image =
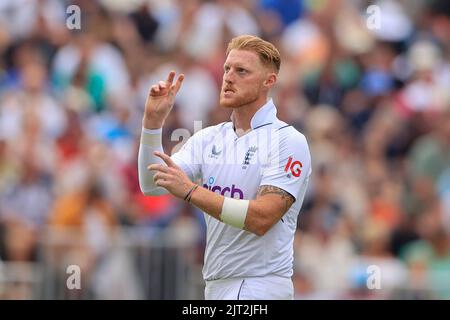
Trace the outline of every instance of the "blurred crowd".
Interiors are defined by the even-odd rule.
[[[229,120],[230,112],[219,107],[218,100],[227,43],[234,36],[245,34],[258,35],[274,43],[281,51],[282,61],[278,84],[272,93],[280,117],[306,135],[312,153],[313,174],[299,219],[295,245],[294,283],[298,299],[321,298],[450,298],[450,6],[448,1],[419,0],[379,1],[349,0],[135,0],[131,1],[109,0],[5,0],[0,2],[0,274],[2,263],[41,261],[41,240],[45,230],[77,230],[80,244],[70,248],[61,243],[58,252],[71,252],[83,270],[95,270],[104,258],[118,228],[138,227],[143,231],[177,225],[186,231],[179,236],[195,236],[198,247],[197,259],[201,264],[204,241],[204,224],[201,212],[170,196],[144,197],[139,190],[137,174],[137,153],[144,105],[150,85],[165,78],[170,69],[187,75],[164,128],[165,152],[172,153],[194,130]],[[81,29],[69,29],[66,23],[71,14],[65,11],[72,4],[81,8]],[[369,279],[381,276],[378,289],[370,290]],[[380,273],[368,274],[368,266],[378,266]],[[366,11],[373,4],[378,11]]]

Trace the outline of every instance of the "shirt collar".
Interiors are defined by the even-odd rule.
[[[276,118],[277,111],[272,99],[269,99],[265,105],[264,105],[259,109],[257,111],[253,116],[250,123],[251,129],[255,129],[261,126],[273,123]],[[233,120],[232,118],[231,116],[231,120]]]

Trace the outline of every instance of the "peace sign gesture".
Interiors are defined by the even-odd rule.
[[[175,97],[181,87],[184,77],[183,73],[179,75],[176,82],[173,83],[175,76],[175,71],[171,71],[168,76],[166,81],[159,81],[158,84],[152,85],[149,91],[145,106],[145,112],[143,122],[143,127],[150,129],[155,129],[163,127],[164,122],[172,108],[174,103]]]

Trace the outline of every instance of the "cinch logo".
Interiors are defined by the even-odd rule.
[[[209,190],[214,192],[218,191],[218,193],[225,196],[227,194],[225,193],[230,193],[231,199],[232,197],[233,199],[235,194],[239,194],[239,199],[243,199],[244,195],[242,190],[238,188],[236,188],[234,184],[230,187],[223,187],[215,185],[215,186],[210,185],[206,184],[203,184],[203,187]],[[214,181],[214,178],[211,177],[208,182]]]
[[[289,157],[289,158],[284,171],[287,172],[290,168],[290,171],[294,177],[299,177],[301,173],[302,164],[300,161],[296,161],[292,162],[292,157]]]

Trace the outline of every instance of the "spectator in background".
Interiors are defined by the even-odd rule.
[[[286,0],[282,1],[266,0],[259,0],[258,2],[261,10],[266,12],[267,11],[276,14],[278,19],[282,22],[282,26],[285,27],[289,25],[289,24],[298,20],[303,16],[304,7],[303,0]]]
[[[38,239],[39,231],[45,224],[52,202],[51,177],[46,174],[39,166],[38,160],[33,152],[33,149],[29,149],[25,155],[20,167],[20,180],[7,186],[0,199],[0,220],[4,230],[4,242],[5,250],[3,258],[9,261],[34,261],[37,259]]]
[[[75,262],[86,275],[83,279],[88,279],[95,274],[96,269],[107,256],[114,238],[115,228],[117,221],[114,211],[111,205],[104,196],[98,182],[91,180],[83,189],[78,192],[63,194],[56,199],[48,217],[49,225],[60,239],[55,243],[51,243],[49,248],[44,248],[49,251],[52,258],[51,264],[56,270],[58,267],[58,262],[62,260],[69,264]],[[89,289],[92,288],[84,282],[81,287]]]
[[[47,141],[51,141],[57,138],[64,128],[66,124],[65,114],[60,108],[56,100],[49,94],[47,85],[48,83],[48,72],[45,65],[40,61],[38,56],[32,56],[33,61],[28,61],[24,63],[19,70],[19,86],[17,90],[7,91],[0,101],[0,126],[6,139],[11,140],[22,134],[26,134],[26,132],[20,132],[21,124],[24,114],[28,113],[37,118],[42,128],[40,133],[41,137]]]

